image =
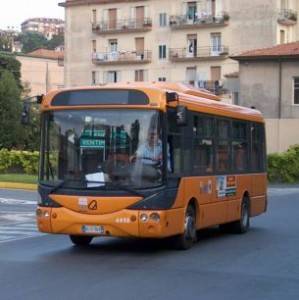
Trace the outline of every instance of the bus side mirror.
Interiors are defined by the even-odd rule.
[[[30,121],[30,103],[26,102],[23,103],[23,108],[21,116],[21,124],[24,125],[29,125]]]
[[[176,122],[178,126],[186,126],[187,124],[188,119],[187,113],[188,115],[188,110],[186,106],[179,105],[176,109]]]

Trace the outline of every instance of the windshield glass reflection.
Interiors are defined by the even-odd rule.
[[[162,184],[162,147],[159,112],[155,111],[135,110],[73,110],[50,112],[46,112],[44,116],[43,145],[41,163],[40,181],[45,184],[54,185],[64,180],[66,187],[90,187],[111,186],[115,188],[116,184],[138,188],[152,187]]]

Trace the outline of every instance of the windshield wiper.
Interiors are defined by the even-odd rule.
[[[103,186],[97,186],[89,187],[87,186],[88,189],[94,189],[110,187],[114,188],[117,190],[121,190],[126,191],[132,194],[140,197],[144,197],[144,195],[136,190],[136,189],[123,185],[118,184],[109,182],[101,181],[86,181],[88,185],[88,183],[93,184],[103,184]]]

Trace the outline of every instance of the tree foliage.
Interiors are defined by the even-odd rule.
[[[40,129],[39,112],[36,107],[32,107],[31,112],[31,123],[27,126],[22,126],[20,122],[21,118],[22,105],[21,98],[27,97],[30,90],[28,84],[21,87],[20,76],[20,63],[11,55],[6,55],[0,54],[0,149],[5,148],[10,149],[14,148],[16,149],[39,150],[39,135]]]
[[[0,51],[4,51],[11,52],[12,50],[12,45],[11,38],[9,36],[5,35],[1,36],[0,37]]]
[[[268,157],[268,177],[271,182],[281,182],[290,183],[299,182],[299,145],[295,145],[291,147],[286,151],[287,152],[270,154]]]
[[[64,36],[62,35],[54,35],[51,40],[47,40],[43,35],[37,32],[26,32],[20,34],[17,39],[23,44],[23,46],[22,50],[24,53],[28,53],[33,51],[39,48],[50,49],[48,50],[53,50],[58,46],[62,44],[64,44]]]
[[[28,53],[33,51],[39,48],[47,48],[48,41],[42,34],[35,32],[24,32],[26,33],[21,33],[18,38],[20,42],[21,42],[23,46],[22,50],[24,53]]]
[[[54,35],[51,40],[48,41],[47,45],[47,49],[52,50],[53,50],[57,47],[63,44],[64,44],[64,36],[62,35]]]
[[[4,53],[0,53],[0,77],[5,70],[6,70],[12,73],[17,84],[20,89],[21,87],[21,79],[20,81],[21,73],[21,65],[19,61],[15,59],[15,58],[13,55]]]
[[[0,148],[7,148],[9,149],[18,147],[21,139],[22,141],[22,128],[20,122],[21,108],[20,95],[21,91],[12,73],[5,69],[0,76]]]

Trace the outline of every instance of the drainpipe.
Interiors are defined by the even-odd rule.
[[[282,116],[282,63],[280,58],[279,60],[279,90],[278,107],[278,119],[280,120]]]
[[[278,152],[282,151],[281,150],[280,132],[281,123],[282,111],[282,62],[280,58],[279,61],[279,88],[278,105]]]

